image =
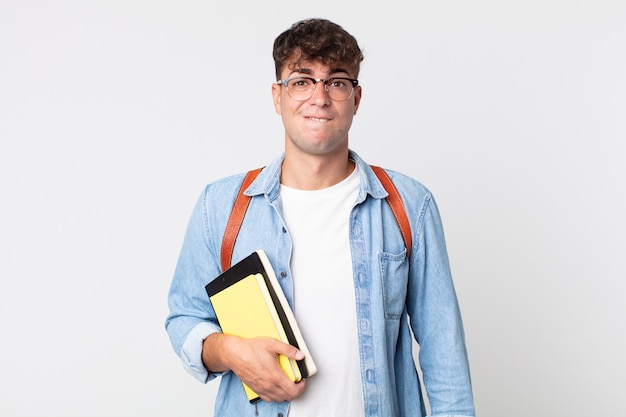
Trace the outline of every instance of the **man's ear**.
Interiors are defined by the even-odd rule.
[[[281,94],[282,90],[281,85],[274,83],[272,85],[272,95],[273,101],[275,108],[276,113],[280,115],[281,113],[282,115],[281,102]]]
[[[352,114],[356,115],[359,107],[362,96],[362,90],[361,86],[356,86],[354,92],[354,113]]]

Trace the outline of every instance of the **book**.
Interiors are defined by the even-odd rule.
[[[297,361],[280,354],[278,359],[281,367],[292,381],[296,382],[313,375],[317,372],[317,368],[306,345],[293,313],[289,305],[267,256],[263,250],[257,250],[231,267],[205,286],[208,295],[223,333],[248,338],[263,336],[271,337],[294,346],[304,353],[304,359]],[[247,386],[243,384],[248,400],[253,403],[261,399]]]

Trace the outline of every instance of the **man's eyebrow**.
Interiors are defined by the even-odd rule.
[[[313,73],[314,72],[310,69],[304,68],[294,68],[289,74],[289,76],[293,75],[295,73],[301,74],[312,75]]]
[[[347,69],[343,68],[331,68],[330,73],[330,74],[341,73],[349,74],[349,71]]]
[[[295,68],[290,72],[289,76],[293,75],[295,73],[310,75],[314,74],[313,73],[312,69],[306,68]],[[331,68],[329,72],[329,74],[344,73],[348,75],[349,75],[349,71],[343,68]]]

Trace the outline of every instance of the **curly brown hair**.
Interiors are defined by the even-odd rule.
[[[277,81],[281,77],[283,69],[288,61],[296,63],[303,61],[318,61],[326,65],[345,65],[353,77],[357,78],[360,68],[360,64],[364,57],[355,38],[340,26],[326,19],[307,19],[294,23],[290,28],[279,35],[274,41],[273,52]]]

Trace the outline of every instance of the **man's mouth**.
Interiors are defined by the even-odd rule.
[[[321,118],[311,117],[307,117],[307,119],[315,122],[324,123],[328,122],[331,119]]]

